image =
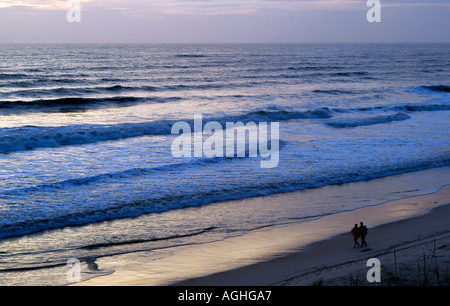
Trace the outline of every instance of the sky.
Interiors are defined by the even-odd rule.
[[[367,22],[366,13],[371,7],[367,6],[367,0],[114,0],[81,0],[80,18],[82,22],[68,22],[66,16],[76,0],[0,0],[0,43],[280,43],[387,42],[450,42],[450,0],[378,0],[381,4],[381,22]]]

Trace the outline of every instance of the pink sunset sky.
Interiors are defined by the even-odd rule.
[[[366,13],[371,8],[366,5],[366,0],[172,0],[81,0],[81,23],[70,23],[65,19],[70,6],[67,0],[0,0],[0,43],[228,43],[291,42],[295,43],[326,42],[450,42],[450,3],[446,0],[381,0],[381,23],[369,23],[366,18]]]

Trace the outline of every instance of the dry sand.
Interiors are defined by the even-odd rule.
[[[141,253],[138,262],[133,256],[133,263],[127,255],[115,258],[115,273],[88,280],[75,285],[202,285],[345,285],[371,285],[375,284],[388,285],[402,284],[411,285],[449,285],[450,225],[450,186],[444,186],[435,193],[403,199],[328,216],[309,222],[257,231],[241,236],[210,243],[173,248],[172,255],[156,260],[146,260],[147,253]],[[350,231],[354,224],[362,221],[370,228],[367,238],[368,246],[364,248],[353,248],[353,238]],[[369,283],[366,278],[366,274],[369,269],[366,265],[368,258],[378,258],[381,264],[381,283]],[[105,258],[105,262],[99,262],[100,267],[109,264]]]

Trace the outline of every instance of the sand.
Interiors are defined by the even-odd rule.
[[[398,200],[323,217],[313,221],[292,225],[251,232],[245,235],[214,242],[173,248],[172,255],[156,260],[149,260],[151,254],[144,252],[132,260],[126,255],[114,258],[115,272],[109,275],[94,278],[75,284],[84,286],[119,285],[145,285],[149,286],[172,285],[194,286],[275,285],[307,286],[312,285],[337,285],[341,286],[362,285],[449,285],[450,239],[450,186],[444,186],[435,193]],[[350,231],[354,224],[362,221],[368,226],[367,247],[353,249],[353,238]],[[368,282],[366,275],[371,267],[366,266],[369,258],[376,258],[380,261],[381,282]],[[108,265],[108,258],[98,266]]]

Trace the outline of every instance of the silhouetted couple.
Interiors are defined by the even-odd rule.
[[[365,239],[366,236],[368,231],[367,227],[362,223],[364,222],[360,222],[360,226],[358,227],[357,223],[351,231],[353,235],[354,239],[354,248],[358,247],[362,247],[367,246]],[[361,236],[361,245],[358,241],[358,240]]]

